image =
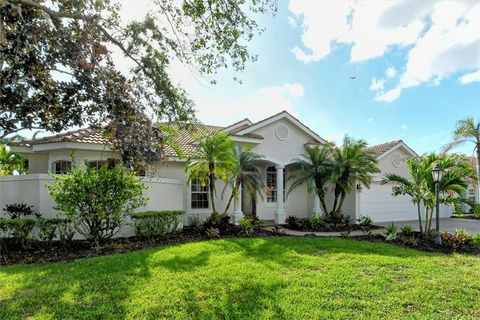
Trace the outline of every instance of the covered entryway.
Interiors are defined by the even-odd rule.
[[[360,195],[360,214],[370,216],[375,222],[388,221],[396,221],[413,220],[417,219],[418,215],[416,207],[412,204],[410,196],[392,196],[392,184],[388,184],[382,185],[379,181],[375,181],[370,185],[370,189],[364,188],[363,189]]]

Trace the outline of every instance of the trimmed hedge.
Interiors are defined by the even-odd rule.
[[[168,211],[152,211],[138,212],[130,214],[131,218],[134,220],[134,224],[137,236],[151,240],[158,238],[166,238],[175,233],[178,229],[180,223],[180,219],[184,212],[180,210],[170,210]]]

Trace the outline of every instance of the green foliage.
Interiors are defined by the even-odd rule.
[[[146,204],[146,200],[143,196],[143,190],[147,187],[131,172],[127,172],[121,165],[111,168],[103,167],[99,170],[88,167],[84,170],[77,168],[68,174],[60,175],[54,175],[55,183],[47,186],[50,194],[56,203],[55,209],[62,211],[73,223],[76,231],[90,241],[98,243],[115,235],[124,226],[126,218],[137,208]]]
[[[153,240],[159,238],[166,238],[176,233],[178,229],[180,222],[184,212],[179,210],[173,211],[152,211],[140,212],[129,214],[134,221],[136,231],[136,235],[149,240]]]
[[[478,233],[473,236],[472,237],[472,245],[474,245],[476,247],[480,247],[480,233]]]
[[[311,215],[307,220],[305,224],[306,224],[307,228],[314,231],[318,231],[323,227],[325,227],[325,222],[322,216],[318,215]]]
[[[201,138],[198,142],[197,150],[194,155],[188,158],[185,168],[185,173],[188,182],[192,182],[197,177],[202,185],[208,185],[209,189],[209,198],[212,208],[212,215],[217,212],[215,203],[216,193],[216,180],[219,179],[226,182],[228,178],[228,174],[234,170],[236,166],[233,141],[227,133],[223,132],[219,132],[209,136]]]
[[[370,216],[366,215],[361,215],[357,220],[358,224],[362,227],[372,227],[373,225],[373,220]]]
[[[206,234],[207,238],[211,239],[215,239],[220,238],[220,232],[218,228],[207,228],[205,232],[206,232]]]
[[[383,234],[385,238],[386,241],[393,241],[397,239],[398,235],[398,227],[392,222],[385,230]]]
[[[244,236],[255,236],[259,234],[262,230],[264,227],[264,222],[257,217],[251,218],[245,217],[241,219],[240,219],[239,223],[238,230],[239,235]]]
[[[240,191],[241,190],[245,191],[252,199],[256,199],[258,194],[263,200],[263,195],[265,187],[261,173],[258,167],[258,161],[263,159],[263,157],[251,151],[251,147],[247,144],[246,146],[234,148],[234,162],[233,166],[228,173],[228,177],[222,194],[222,198],[228,186],[232,189],[232,192],[224,212],[227,212],[233,199],[238,199]]]
[[[24,203],[15,203],[13,204],[7,204],[3,210],[11,219],[17,219],[35,216],[36,218],[40,218],[40,214],[34,212],[33,207],[28,205]]]
[[[200,234],[203,229],[203,223],[201,219],[198,215],[192,214],[194,215],[188,216],[187,221],[187,225],[191,232],[195,234]]]
[[[1,238],[12,238],[19,244],[23,246],[27,246],[31,239],[31,233],[34,228],[36,224],[36,220],[29,218],[22,218],[20,219],[0,219],[0,230],[2,234]]]
[[[408,237],[413,235],[414,230],[413,229],[410,225],[405,225],[400,228],[400,233],[404,236]]]
[[[205,221],[204,226],[205,229],[213,228],[215,229],[219,229],[220,231],[225,230],[230,226],[230,220],[231,218],[229,214],[225,213],[220,214],[216,214],[214,213]]]
[[[334,145],[330,143],[326,143],[321,146],[316,146],[312,147],[306,146],[304,148],[304,153],[298,158],[294,160],[291,165],[292,170],[296,173],[289,178],[292,182],[288,192],[289,193],[302,184],[306,183],[309,191],[313,193],[320,198],[320,203],[324,212],[328,212],[325,200],[326,184],[331,178],[333,169],[333,165],[332,156]]]
[[[160,157],[162,135],[153,124],[153,119],[170,122],[191,122],[194,118],[194,107],[185,90],[175,84],[168,71],[171,61],[178,61],[196,70],[202,75],[212,76],[220,69],[231,67],[240,73],[248,62],[257,60],[249,51],[248,41],[264,30],[256,22],[256,15],[276,11],[276,4],[266,0],[253,1],[247,4],[245,0],[233,1],[186,1],[181,3],[172,0],[155,1],[144,17],[133,21],[121,20],[121,2],[104,0],[92,1],[70,1],[60,0],[40,1],[5,0],[0,7],[0,101],[2,114],[10,115],[0,118],[0,138],[23,129],[41,128],[48,131],[59,132],[73,126],[99,125],[108,122],[107,133],[124,159],[151,161]],[[133,66],[125,72],[114,61],[114,53],[119,54]]]
[[[301,219],[297,216],[293,215],[289,215],[286,219],[286,224],[288,228],[293,229],[298,229],[302,228],[304,224],[302,219]]]
[[[36,221],[36,227],[38,232],[38,236],[39,240],[44,242],[47,244],[51,244],[56,237],[58,232],[57,233],[58,224],[63,223],[63,219],[52,219],[38,218]]]
[[[454,234],[447,231],[442,232],[441,236],[442,242],[443,245],[448,248],[455,250],[460,250],[470,245],[473,241],[472,237],[466,230],[462,229],[456,229]]]
[[[75,234],[75,228],[71,220],[67,219],[61,219],[57,224],[57,230],[58,238],[65,246],[69,246],[72,242]]]
[[[25,159],[7,150],[7,146],[3,144],[0,144],[0,176],[5,176],[12,175],[16,173],[22,174],[27,172],[26,161]],[[0,133],[1,135],[1,130]]]

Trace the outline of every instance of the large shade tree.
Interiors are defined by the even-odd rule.
[[[476,161],[476,170],[477,176],[476,180],[477,184],[477,195],[480,195],[480,122],[475,122],[474,118],[470,117],[459,121],[458,120],[456,128],[453,134],[453,141],[445,146],[444,149],[446,152],[460,145],[469,143],[474,145],[473,151],[475,155]]]
[[[216,207],[216,183],[217,179],[227,182],[229,173],[235,170],[236,162],[234,152],[234,143],[226,132],[219,132],[203,138],[198,141],[197,149],[195,153],[186,160],[185,173],[188,182],[191,182],[195,179],[199,179],[201,185],[208,185],[209,193],[209,197],[212,209],[212,214],[218,214]]]
[[[168,70],[172,61],[178,61],[192,68],[201,75],[212,75],[222,68],[232,67],[236,71],[243,70],[247,62],[256,59],[247,49],[248,41],[262,31],[255,19],[255,13],[275,12],[275,2],[260,0],[249,2],[245,0],[152,0],[152,8],[141,20],[125,22],[121,19],[120,2],[105,0],[0,0],[0,139],[21,130],[38,128],[57,133],[73,126],[100,125],[113,140],[118,150],[128,158],[139,157],[153,161],[158,157],[162,136],[153,121],[188,122],[194,119],[194,106],[184,90],[173,82]],[[114,56],[122,57],[119,63]],[[127,66],[128,72],[122,71]]]

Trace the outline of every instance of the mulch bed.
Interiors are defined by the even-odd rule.
[[[281,226],[284,227],[284,228],[297,231],[308,232],[344,232],[353,231],[364,230],[364,227],[361,226],[357,224],[345,225],[335,225],[337,226],[332,225],[328,227],[320,227],[315,229],[309,228],[305,226],[297,227],[299,226],[285,225],[287,224]],[[373,225],[369,227],[372,230],[378,229],[382,229],[384,227]]]
[[[414,249],[421,251],[428,252],[447,253],[445,254],[457,253],[480,254],[480,248],[472,246],[466,246],[461,248],[455,249],[447,247],[443,245],[439,245],[431,240],[427,240],[420,236],[420,232],[414,232],[413,235],[408,237],[400,236],[396,239],[392,241],[386,241],[382,235],[370,235],[352,236],[348,238],[354,239],[360,241],[365,241],[379,243],[384,243],[393,244],[402,247]]]
[[[467,219],[476,220],[480,220],[480,219],[475,216],[476,215],[470,214],[466,214],[464,215],[452,215],[451,218],[460,219]]]
[[[19,264],[46,263],[57,262],[66,262],[73,261],[80,258],[87,258],[112,254],[124,253],[149,248],[159,247],[205,240],[209,238],[203,234],[193,234],[187,230],[169,239],[158,239],[151,241],[135,237],[123,238],[116,238],[107,240],[97,248],[85,240],[75,240],[68,246],[56,241],[47,247],[41,242],[31,242],[28,248],[23,248],[12,242],[5,243],[3,248],[0,246],[0,266]],[[230,229],[221,234],[221,238],[230,238],[239,236]],[[255,237],[265,237],[272,236],[270,232],[263,232]]]

